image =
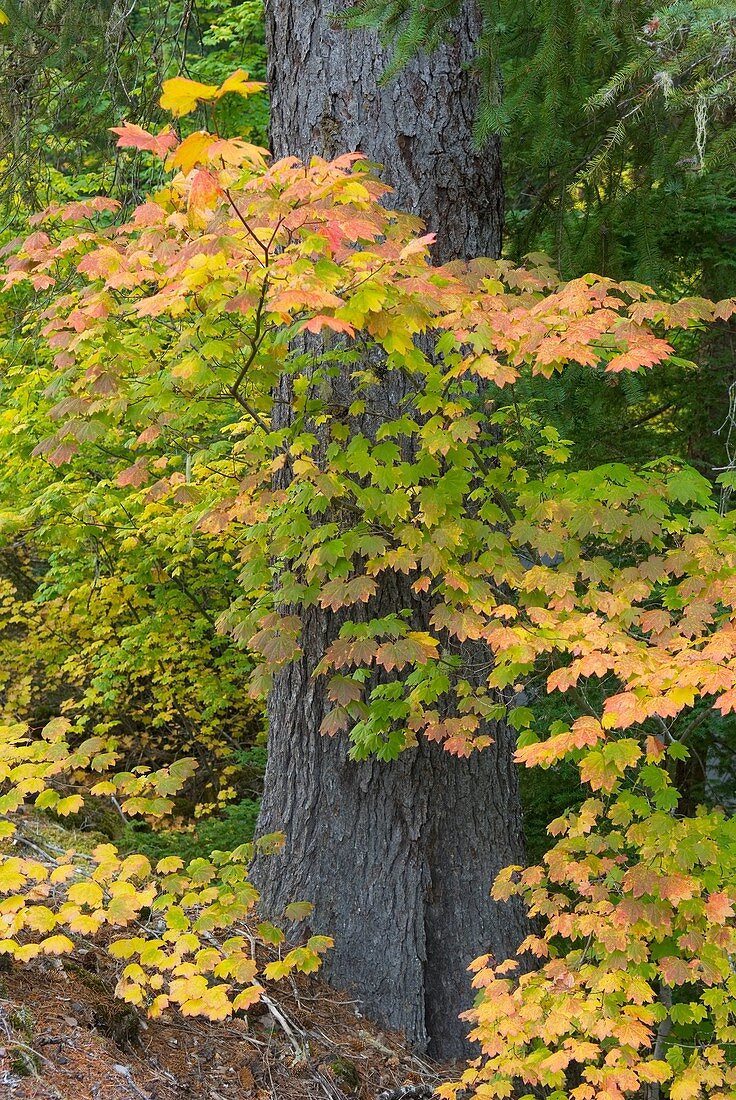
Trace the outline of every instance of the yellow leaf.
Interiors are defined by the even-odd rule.
[[[131,963],[123,970],[123,977],[127,980],[143,986],[147,983],[147,975],[141,966],[137,963]]]
[[[220,952],[215,947],[205,948],[198,951],[195,957],[195,962],[199,970],[204,973],[214,969],[221,960]]]
[[[64,882],[75,874],[76,870],[74,866],[70,864],[60,865],[53,869],[49,877],[51,883],[56,885]]]
[[[230,92],[233,92],[244,96],[248,96],[262,90],[265,86],[263,82],[249,81],[249,74],[243,70],[237,70],[223,82],[217,91],[217,99]]]
[[[111,880],[117,871],[120,865],[120,861],[117,855],[117,849],[111,845],[99,845],[94,850],[92,854],[98,865],[95,869],[92,876],[95,880],[104,882]]]
[[[71,726],[70,720],[62,717],[56,717],[48,722],[44,727],[42,731],[42,737],[46,740],[52,742],[61,740],[69,730]]]
[[[186,931],[190,928],[190,923],[183,910],[177,906],[172,906],[166,915],[166,923],[168,928],[173,931],[178,932]]]
[[[101,913],[79,913],[67,921],[70,931],[86,936],[93,935],[98,931],[104,922],[104,915]]]
[[[22,860],[22,869],[26,876],[40,882],[45,880],[48,876],[48,869],[44,864],[39,861],[31,859]]]
[[[134,877],[140,879],[147,878],[151,873],[151,866],[150,862],[146,856],[142,854],[134,854],[127,857],[123,862],[120,869],[119,876],[120,880],[125,880]]]
[[[133,885],[127,882],[114,882],[110,887],[111,899],[107,910],[108,916],[112,923],[124,925],[137,917],[141,909],[147,902],[142,893],[138,893]]]
[[[672,1069],[666,1061],[650,1059],[641,1063],[638,1068],[638,1075],[642,1081],[664,1083],[672,1076]]]
[[[136,983],[121,979],[118,983],[115,991],[115,995],[134,1005],[139,1005],[143,1002],[145,994],[143,988]]]
[[[690,1066],[670,1085],[670,1094],[671,1100],[690,1100],[701,1095],[701,1076],[697,1066]]]
[[[234,957],[223,960],[215,967],[214,974],[215,977],[225,978],[229,977],[241,984],[252,981],[257,971],[257,966],[255,960],[246,956],[240,958]]]
[[[253,985],[244,990],[236,996],[233,1002],[233,1009],[237,1011],[240,1010],[246,1010],[259,1001],[263,990],[261,986],[257,985]]]
[[[92,852],[92,855],[96,862],[100,863],[107,862],[116,856],[117,856],[117,848],[111,844],[100,844],[95,847]]]
[[[69,889],[67,895],[70,901],[77,905],[86,905],[92,908],[96,908],[101,905],[103,898],[103,892],[101,887],[95,882],[89,880],[87,881],[73,884]]]
[[[184,866],[184,862],[179,856],[170,856],[159,860],[156,866],[156,872],[159,874],[168,874],[177,872]]]
[[[35,808],[42,809],[50,808],[56,805],[59,800],[59,796],[58,792],[52,789],[47,789],[40,793],[34,802]]]
[[[41,942],[40,949],[44,954],[51,955],[58,955],[70,953],[74,950],[74,943],[70,938],[62,934],[58,934],[47,938]]]
[[[230,1015],[232,1011],[232,1006],[227,996],[228,987],[224,985],[208,987],[206,980],[202,977],[195,977],[171,982],[170,994],[171,1000],[178,1000],[182,1014],[186,1016],[203,1015],[212,1020],[223,1019]]]
[[[140,961],[143,966],[156,967],[160,967],[166,964],[167,958],[165,952],[161,950],[162,941],[158,940],[154,940],[148,942],[140,952]]]
[[[208,987],[207,979],[202,975],[193,975],[195,976],[178,978],[171,982],[169,995],[172,1000],[180,1004],[195,999],[201,999],[207,991]]]
[[[117,790],[116,784],[108,780],[101,781],[92,787],[90,793],[94,796],[100,797],[101,796],[114,795]]]
[[[4,860],[0,864],[0,893],[13,893],[25,885],[27,880],[26,876],[22,871],[22,861],[16,858],[12,857]]]
[[[18,946],[12,951],[14,958],[21,962],[27,962],[38,956],[41,952],[41,945],[37,943],[31,943]]]
[[[196,164],[207,161],[206,152],[214,140],[212,135],[204,131],[196,131],[187,137],[175,150],[169,158],[169,166],[174,167],[179,167],[185,175],[189,174]]]
[[[268,980],[278,980],[288,975],[293,968],[291,963],[285,959],[279,959],[267,964],[263,972],[265,976]]]
[[[197,936],[193,933],[185,933],[178,936],[176,940],[176,946],[180,956],[187,954],[196,952],[199,948],[200,942]]]
[[[55,928],[57,923],[57,917],[52,910],[45,906],[41,905],[35,905],[25,909],[23,913],[23,923],[25,927],[41,932],[48,932]]]
[[[0,915],[5,916],[12,914],[16,914],[19,910],[23,909],[26,903],[26,897],[23,895],[16,895],[3,899],[0,903]]]
[[[165,110],[169,111],[176,117],[181,117],[192,112],[196,107],[199,100],[208,100],[216,97],[218,90],[217,86],[205,84],[182,77],[175,77],[163,82],[163,93],[160,99],[160,106]]]
[[[149,1016],[155,1019],[160,1017],[169,1004],[169,998],[165,995],[161,994],[155,998],[149,1007],[148,1012]]]
[[[115,941],[109,945],[108,951],[113,957],[122,959],[129,958],[133,955],[140,952],[145,946],[146,942],[142,937],[134,937],[136,938],[122,939]]]
[[[84,806],[84,799],[79,795],[71,795],[59,801],[55,807],[55,812],[62,816],[67,816],[70,814],[77,813]]]
[[[228,985],[217,985],[210,988],[202,999],[201,1009],[197,1010],[211,1020],[225,1019],[232,1014],[232,1005],[227,995],[228,991]],[[182,1014],[187,1015],[187,1002],[182,1007]]]
[[[421,632],[411,631],[407,633],[407,638],[415,642],[431,657],[439,647],[439,641],[426,632]]]

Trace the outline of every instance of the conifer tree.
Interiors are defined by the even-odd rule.
[[[525,932],[521,908],[502,908],[489,900],[489,886],[500,866],[522,858],[522,825],[517,779],[512,761],[515,734],[501,722],[487,725],[496,743],[467,760],[453,758],[425,738],[392,761],[348,759],[349,742],[344,736],[326,737],[321,733],[331,705],[317,667],[343,620],[326,606],[307,610],[302,620],[302,658],[276,675],[269,699],[269,756],[260,826],[263,833],[284,828],[288,839],[283,854],[262,861],[255,874],[268,909],[279,913],[288,897],[304,896],[314,903],[313,928],[329,928],[336,942],[327,967],[335,984],[351,989],[367,1011],[438,1055],[459,1055],[465,1048],[464,1025],[456,1018],[471,997],[464,969],[483,944],[499,956],[513,950]],[[433,56],[414,57],[389,86],[381,81],[390,57],[373,31],[353,32],[335,25],[329,1],[306,8],[293,0],[275,0],[266,7],[272,147],[275,155],[327,156],[358,150],[384,166],[384,178],[394,187],[393,204],[423,218],[437,235],[435,254],[441,260],[500,254],[503,195],[497,139],[492,137],[476,148],[470,122],[477,109],[480,83],[473,59],[478,23],[475,7],[468,3],[451,26],[449,38]],[[350,369],[336,371],[332,398],[352,428],[375,435],[407,396],[402,373],[374,363],[379,375],[364,413],[354,410]],[[377,594],[364,605],[365,622],[394,614],[409,616],[413,630],[427,630],[433,604],[411,587],[414,576],[379,579]],[[377,678],[373,687],[388,709],[400,671]],[[292,415],[290,383],[281,383],[275,413],[286,424]],[[389,743],[384,756],[396,755]]]

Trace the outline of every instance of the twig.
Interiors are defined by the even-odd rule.
[[[281,1028],[288,1039],[299,1061],[307,1061],[307,1047],[306,1042],[302,1045],[296,1032],[296,1027],[275,1004],[265,993],[261,993],[261,1000],[266,1006],[274,1020]]]
[[[12,1048],[22,1050],[32,1055],[48,1065],[53,1066],[53,1062],[38,1051],[24,1043],[11,1039],[7,1045]]]
[[[434,1087],[424,1084],[420,1084],[401,1087],[380,1093],[377,1100],[429,1100],[434,1094]]]
[[[395,1052],[375,1038],[367,1031],[363,1029],[359,1029],[356,1034],[360,1039],[379,1050],[382,1053],[388,1056],[393,1056]]]
[[[114,1064],[112,1068],[117,1073],[125,1079],[130,1089],[143,1100],[151,1100],[150,1095],[142,1091],[135,1082],[131,1071],[129,1067],[119,1064]]]

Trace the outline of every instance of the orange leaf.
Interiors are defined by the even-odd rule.
[[[134,148],[149,151],[162,158],[177,144],[178,139],[175,133],[169,129],[163,130],[157,135],[151,134],[135,124],[125,123],[120,127],[111,127],[112,132],[118,135],[117,148]]]

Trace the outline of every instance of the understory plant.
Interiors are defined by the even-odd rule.
[[[105,197],[49,208],[7,262],[6,295],[37,291],[24,316],[29,332],[42,324],[52,378],[41,401],[46,425],[24,467],[53,493],[75,495],[82,525],[92,498],[103,505],[92,521],[109,537],[122,524],[120,551],[148,573],[149,598],[184,574],[191,594],[226,561],[238,583],[217,611],[214,636],[248,653],[250,692],[260,699],[274,671],[299,658],[302,616],[311,606],[331,610],[341,625],[315,673],[331,704],[322,733],[348,732],[353,758],[392,760],[425,738],[462,757],[488,748],[492,721],[507,720],[519,731],[518,761],[542,768],[565,761],[579,769],[586,800],[551,826],[555,841],[539,867],[507,869],[494,886],[497,898],[521,893],[540,927],[520,948],[539,962],[529,973],[512,961],[481,957],[474,965],[479,997],[468,1018],[482,1054],[445,1093],[468,1087],[480,1096],[544,1095],[556,1100],[637,1096],[646,1088],[675,1100],[705,1095],[723,1100],[734,1091],[734,852],[732,823],[717,811],[685,814],[672,776],[695,731],[714,709],[724,717],[736,710],[736,533],[707,480],[670,456],[636,469],[617,463],[577,470],[568,441],[516,397],[524,380],[551,378],[573,364],[607,378],[655,369],[672,355],[670,332],[732,316],[734,301],[658,301],[647,286],[589,275],[563,283],[543,256],[530,257],[523,267],[486,259],[433,267],[430,236],[384,203],[386,189],[359,156],[271,163],[264,149],[199,130],[180,141],[172,127],[155,134],[126,124],[117,130],[121,146],[146,150],[168,170],[166,186],[130,213]],[[119,991],[133,1002],[223,1015],[258,997],[255,960],[239,927],[256,900],[240,851],[188,864],[119,856],[103,847],[87,875],[70,862],[57,875],[80,879],[39,916],[33,891],[47,879],[26,856],[5,857],[4,948],[20,957],[72,948],[67,934],[92,934],[103,920],[124,926],[150,910],[158,922],[110,945],[113,954],[130,957]],[[25,799],[51,806],[58,772],[92,770],[102,746],[74,745],[47,734],[19,737],[5,766],[5,812],[12,814]],[[179,78],[165,83],[163,103],[176,116],[257,87],[240,71],[219,87]],[[122,774],[96,784],[91,795],[120,797],[166,800],[173,765],[152,775]],[[320,934],[266,966],[265,977],[315,968],[329,941]],[[378,601],[379,585],[394,575],[425,603],[421,626],[409,606]],[[572,717],[547,727],[536,720],[535,701],[543,691],[566,697]],[[233,922],[234,938],[209,944],[210,931]],[[396,403],[379,403],[388,379],[395,381]],[[287,920],[308,914],[299,901]]]

